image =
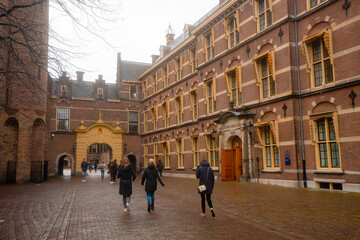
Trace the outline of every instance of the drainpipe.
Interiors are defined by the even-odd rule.
[[[303,170],[303,174],[304,188],[307,188],[307,183],[306,166],[305,153],[304,142],[303,123],[302,105],[301,90],[300,73],[299,58],[298,39],[298,32],[297,19],[297,15],[296,0],[293,0],[294,7],[294,11],[295,23],[294,21],[295,27],[295,32],[296,52],[297,74],[298,87],[299,103],[300,126],[301,140],[302,160]]]

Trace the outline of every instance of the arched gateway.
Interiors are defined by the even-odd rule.
[[[120,128],[118,121],[115,128],[105,123],[101,118],[102,114],[99,112],[99,118],[97,122],[85,128],[83,120],[80,123],[80,127],[74,130],[77,134],[76,141],[76,163],[75,167],[76,175],[81,175],[81,163],[83,159],[87,157],[87,150],[90,145],[96,143],[104,143],[108,144],[111,148],[113,152],[113,159],[122,159],[123,152],[122,151],[122,135],[125,131]]]

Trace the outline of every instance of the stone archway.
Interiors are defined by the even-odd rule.
[[[66,152],[64,152],[62,153],[57,155],[55,165],[55,172],[60,176],[64,175],[63,174],[63,170],[66,159],[68,159],[70,168],[71,168],[71,175],[74,175],[75,173],[75,168],[74,157],[73,155]]]
[[[80,123],[80,127],[74,130],[77,134],[76,143],[76,162],[75,167],[76,175],[81,175],[81,163],[83,159],[86,159],[87,155],[87,150],[90,145],[94,143],[103,143],[107,144],[112,148],[113,154],[112,153],[113,159],[122,159],[123,152],[122,151],[123,147],[122,146],[122,135],[125,131],[120,128],[118,121],[115,128],[105,123],[101,118],[102,114],[99,112],[99,118],[97,122],[85,128],[83,120]]]

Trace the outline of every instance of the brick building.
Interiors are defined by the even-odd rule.
[[[1,5],[0,28],[0,129],[0,182],[19,183],[33,181],[37,181],[31,173],[31,172],[41,171],[44,163],[44,155],[46,134],[47,90],[48,75],[47,70],[48,14],[48,1],[37,3],[26,1],[17,2],[11,1],[2,1]],[[24,7],[26,4],[33,5],[30,12],[28,7]]]
[[[171,27],[166,34],[166,45],[160,47],[160,56],[153,56],[153,65],[140,76],[143,94],[141,122],[143,159],[146,167],[149,158],[161,159],[165,166],[164,175],[193,176],[200,159],[206,158],[220,179],[231,181],[238,180],[295,187],[324,188],[360,192],[360,131],[352,126],[360,125],[360,108],[355,94],[360,92],[359,16],[360,3],[353,0],[350,8],[343,1],[323,0],[289,1],[279,0],[223,0],[195,24],[185,24],[183,33],[175,39]]]

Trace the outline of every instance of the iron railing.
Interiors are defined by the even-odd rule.
[[[43,181],[43,162],[41,161],[31,161],[31,165],[30,180],[31,183],[39,183]]]

